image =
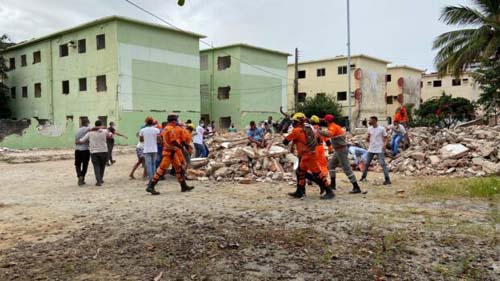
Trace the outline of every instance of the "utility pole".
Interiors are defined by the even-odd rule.
[[[295,55],[294,74],[294,112],[296,111],[298,102],[298,48],[295,48]]]
[[[351,98],[352,93],[351,86],[351,51],[350,46],[351,48],[350,41],[350,0],[347,0],[347,37],[348,59],[348,63],[347,67],[348,77],[348,127],[349,131],[351,130],[352,120]]]

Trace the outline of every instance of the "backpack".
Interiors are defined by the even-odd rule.
[[[306,124],[303,129],[306,136],[306,146],[308,147],[309,151],[315,151],[318,144],[318,143],[315,131],[313,127],[309,124]]]

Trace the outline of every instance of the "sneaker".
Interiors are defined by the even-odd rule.
[[[322,200],[329,200],[334,199],[335,196],[334,193],[326,193],[319,198]]]
[[[293,192],[295,193],[288,193],[288,195],[294,198],[299,199],[303,199],[305,198],[305,194],[297,192]]]
[[[81,177],[78,177],[78,186],[81,186],[85,184],[83,177],[79,176]]]
[[[391,185],[392,184],[390,180],[389,181],[388,179],[384,181],[383,184],[384,185]]]
[[[98,182],[94,185],[98,186],[102,186],[102,183],[100,182]]]

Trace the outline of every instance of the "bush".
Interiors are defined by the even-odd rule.
[[[469,121],[475,117],[475,109],[473,104],[467,99],[459,97],[454,98],[450,95],[446,95],[444,91],[441,97],[428,100],[421,104],[419,109],[415,110],[414,126],[432,126],[445,127],[449,128],[453,125],[460,121]]]
[[[335,116],[337,122],[341,120],[342,112],[341,107],[332,96],[322,95],[317,95],[312,98],[306,98],[305,102],[298,104],[296,111],[304,113],[307,117],[311,117],[312,115],[316,115],[322,118],[327,114],[331,114]]]

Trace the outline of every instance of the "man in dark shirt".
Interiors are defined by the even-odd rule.
[[[114,122],[110,122],[109,126],[107,129],[110,134],[109,134],[107,138],[108,155],[107,164],[105,165],[109,166],[115,163],[117,161],[113,160],[112,154],[114,146],[115,141],[114,138],[115,135],[123,137],[127,139],[128,138],[124,135],[116,131]]]

